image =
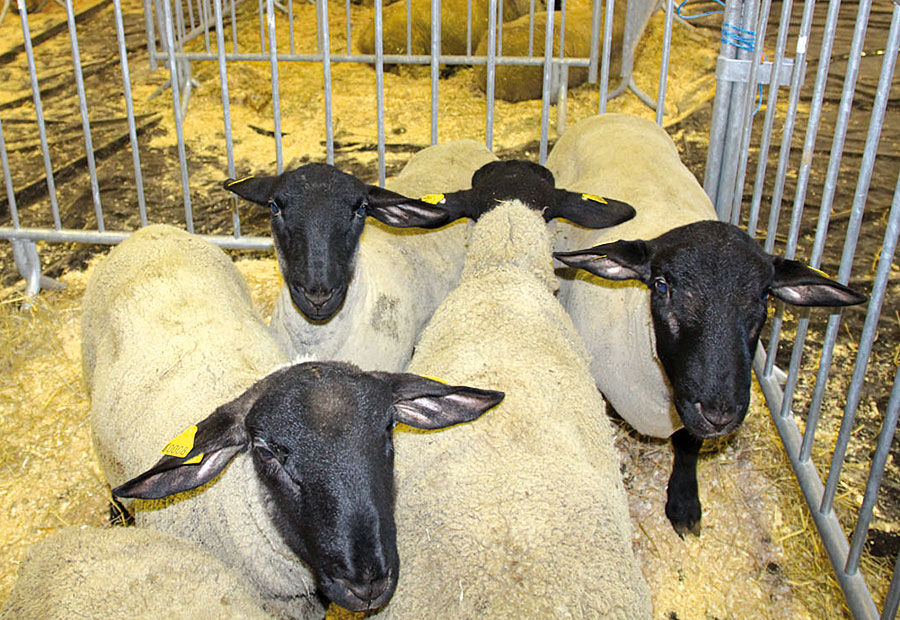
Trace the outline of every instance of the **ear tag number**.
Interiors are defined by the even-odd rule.
[[[186,465],[190,465],[199,464],[202,460],[204,456],[202,452],[188,460],[184,461],[182,464]]]
[[[169,442],[160,452],[164,455],[180,458],[184,458],[192,450],[197,429],[197,425],[192,425]]]
[[[418,200],[431,204],[437,204],[445,202],[445,198],[444,194],[428,194],[423,196]]]
[[[600,196],[592,194],[584,193],[581,196],[583,200],[589,200],[597,202],[604,204],[608,204],[606,199]]]

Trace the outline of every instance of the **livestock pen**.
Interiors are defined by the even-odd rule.
[[[662,515],[669,447],[620,428],[618,441],[639,557],[654,597],[655,618],[828,617],[893,618],[900,598],[896,563],[900,546],[900,482],[895,432],[900,396],[896,377],[900,352],[900,293],[893,257],[900,224],[898,88],[894,75],[900,32],[900,7],[886,2],[790,2],[667,3],[564,0],[548,14],[540,2],[512,0],[423,2],[219,2],[215,0],[68,2],[29,12],[22,1],[0,21],[0,151],[6,200],[0,206],[3,329],[0,404],[5,441],[0,456],[0,531],[3,535],[0,599],[7,597],[27,546],[63,525],[104,523],[108,493],[89,444],[86,395],[80,379],[78,311],[90,258],[148,222],[172,222],[234,250],[263,312],[270,311],[279,283],[264,213],[240,204],[220,188],[224,178],[279,171],[309,161],[327,161],[378,184],[397,172],[411,153],[437,142],[466,137],[482,140],[500,156],[544,161],[549,147],[576,119],[608,111],[645,115],[664,126],[715,204],[720,218],[744,226],[769,251],[804,260],[870,295],[867,311],[852,308],[840,313],[793,311],[776,304],[756,360],[758,385],[748,422],[732,437],[707,450],[701,464],[701,498],[707,510],[702,537],[680,540]],[[494,95],[504,69],[532,68],[542,98],[507,102]],[[519,49],[504,20],[531,25],[525,50]],[[367,28],[372,32],[373,52],[361,48]]]

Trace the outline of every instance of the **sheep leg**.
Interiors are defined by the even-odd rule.
[[[690,533],[699,536],[701,529],[701,505],[699,500],[696,468],[697,460],[703,441],[691,435],[686,428],[682,428],[671,436],[674,453],[673,467],[667,490],[666,514],[675,530],[683,540],[685,533]]]

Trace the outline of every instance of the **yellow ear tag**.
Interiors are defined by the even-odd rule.
[[[192,450],[197,429],[197,425],[193,425],[171,440],[160,452],[164,455],[180,458],[184,458]]]
[[[443,384],[447,384],[448,383],[444,380],[440,378],[432,376],[425,375],[421,375],[425,378],[433,380]]]
[[[810,267],[808,268],[826,278],[831,279],[831,277],[823,271],[816,268]]]
[[[202,452],[192,458],[183,462],[182,465],[190,465],[199,464],[202,460],[204,456]]]
[[[252,178],[252,176],[248,176],[243,178],[235,180],[227,184],[226,189],[227,189],[235,185],[243,182],[251,178]]]
[[[431,204],[437,204],[445,202],[445,198],[444,194],[428,194],[419,198],[420,201],[425,202]]]
[[[606,199],[600,196],[586,193],[583,193],[581,196],[583,200],[590,200],[604,204],[608,204]]]

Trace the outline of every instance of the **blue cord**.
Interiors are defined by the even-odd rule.
[[[754,52],[756,33],[727,23],[723,23],[721,42],[749,52]],[[716,14],[723,14],[725,11],[711,11],[699,14],[686,16],[681,14],[681,10],[689,0],[682,0],[675,8],[675,12],[678,17],[685,20],[689,20],[708,16]],[[762,104],[763,89],[762,84],[758,84],[758,89],[757,106],[753,113],[754,117],[760,111]],[[718,4],[725,8],[724,0],[713,0]]]

